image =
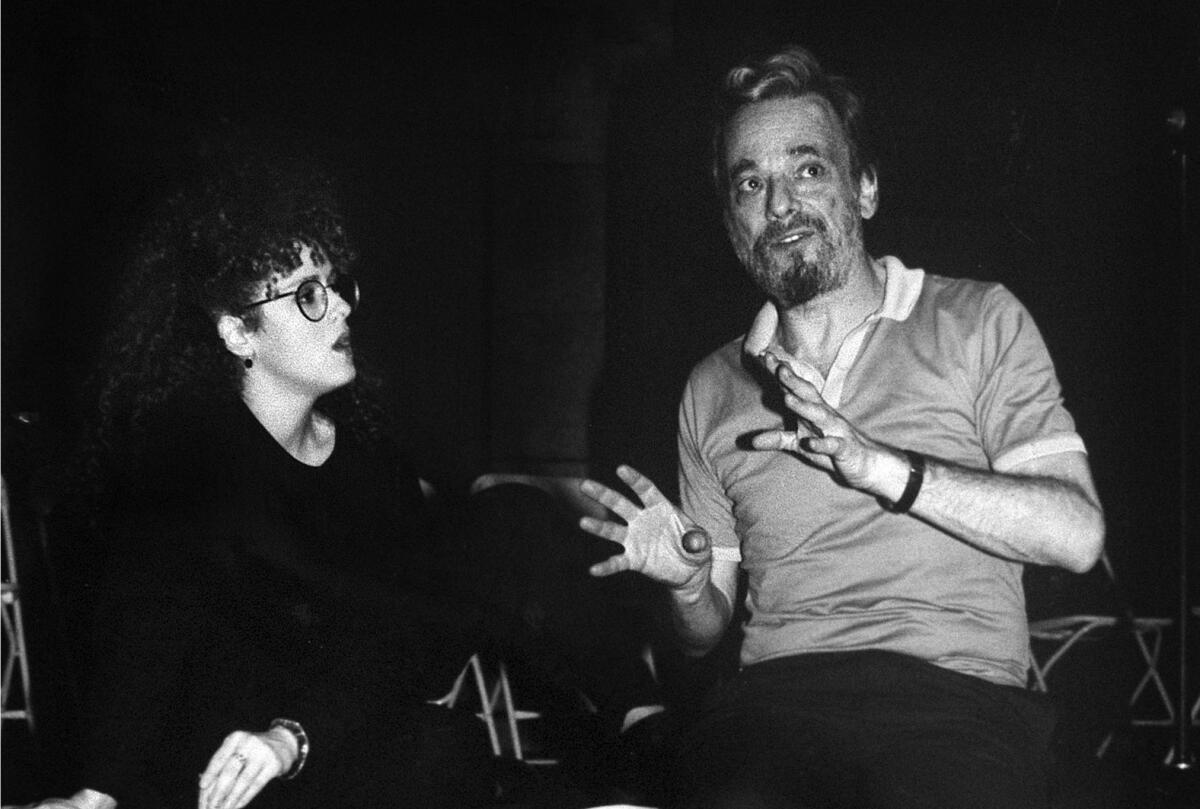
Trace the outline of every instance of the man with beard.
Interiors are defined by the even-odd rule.
[[[679,805],[716,807],[1045,807],[1051,711],[1042,697],[1024,690],[1030,661],[1021,574],[1024,563],[1086,571],[1100,555],[1105,527],[1083,445],[1065,408],[1051,360],[1027,310],[1001,285],[935,276],[865,252],[862,224],[878,206],[878,177],[863,135],[861,102],[843,79],[826,74],[806,50],[791,48],[729,72],[721,94],[713,168],[736,254],[769,299],[744,337],[729,343],[696,365],[682,398],[679,425],[681,508],[672,506],[649,480],[627,466],[617,470],[641,504],[592,481],[583,488],[623,521],[582,520],[583,528],[624,545],[624,552],[591,568],[596,576],[632,568],[666,585],[682,645],[698,656],[714,648],[732,621],[741,571],[746,587],[740,671],[713,691],[679,746]]]

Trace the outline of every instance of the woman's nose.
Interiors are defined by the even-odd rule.
[[[349,302],[342,297],[337,291],[329,288],[329,307],[337,317],[344,319],[349,316],[353,309]]]

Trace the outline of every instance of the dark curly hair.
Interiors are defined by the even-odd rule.
[[[728,182],[723,163],[726,131],[730,121],[741,108],[751,103],[778,98],[797,98],[814,94],[828,102],[846,134],[853,177],[857,180],[865,174],[871,178],[877,173],[878,160],[862,100],[847,78],[827,73],[813,54],[802,47],[791,45],[769,55],[749,60],[727,72],[714,101],[714,131],[712,145],[712,175],[718,194],[724,195]]]
[[[245,368],[224,346],[214,323],[221,313],[239,313],[250,329],[259,327],[258,309],[242,310],[260,285],[273,274],[286,274],[298,267],[305,247],[340,271],[349,270],[356,256],[347,240],[332,181],[312,158],[298,151],[281,150],[278,143],[248,139],[231,142],[227,139],[202,147],[194,179],[164,199],[135,243],[127,278],[111,311],[115,315],[91,385],[96,402],[88,449],[91,476],[103,476],[105,462],[115,451],[136,445],[150,421],[176,403],[237,401]],[[355,382],[322,398],[317,407],[354,432],[371,437],[383,428],[383,411],[377,400],[378,380],[361,370]]]

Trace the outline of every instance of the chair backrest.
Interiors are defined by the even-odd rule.
[[[493,486],[508,483],[519,483],[535,487],[549,494],[579,514],[601,518],[610,517],[607,509],[582,493],[579,487],[584,479],[579,477],[517,474],[513,473],[486,473],[475,479],[468,490],[473,495]]]

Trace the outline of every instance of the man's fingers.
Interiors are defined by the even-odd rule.
[[[649,507],[665,501],[665,498],[650,479],[631,467],[623,465],[617,468],[617,475],[633,489],[643,504]]]
[[[825,436],[823,437],[810,437],[804,441],[804,448],[811,453],[829,456],[839,461],[843,461],[844,450],[850,445],[844,439],[834,436]]]
[[[812,402],[804,400],[791,394],[787,394],[784,398],[785,403],[799,418],[806,429],[819,436],[824,434],[827,430],[822,427],[833,427],[833,422],[828,407],[822,402]]]
[[[777,374],[779,366],[783,363],[771,350],[765,350],[759,353],[758,358],[768,372],[773,375]]]
[[[781,450],[796,451],[800,450],[799,438],[796,432],[792,431],[777,430],[760,432],[752,436],[751,441],[752,447],[757,450]]]
[[[589,572],[592,576],[601,577],[611,575],[626,570],[630,569],[630,562],[627,556],[623,554],[618,554],[593,565],[589,568]]]
[[[775,369],[775,375],[778,382],[787,390],[796,395],[806,398],[820,398],[819,389],[812,381],[795,373],[788,363],[779,362]]]
[[[619,517],[627,522],[632,521],[640,510],[625,497],[608,487],[595,481],[585,480],[580,483],[580,491],[587,496],[603,505]]]
[[[604,539],[623,544],[626,531],[626,527],[613,522],[585,516],[581,517],[578,524],[582,530]]]

